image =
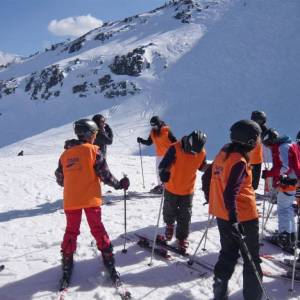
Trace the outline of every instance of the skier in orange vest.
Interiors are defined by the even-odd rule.
[[[73,265],[73,254],[75,251],[81,222],[82,210],[84,210],[91,232],[96,241],[98,249],[102,252],[102,256],[104,264],[108,269],[112,277],[118,276],[115,266],[112,244],[101,220],[101,206],[102,202],[101,195],[101,181],[117,189],[122,189],[127,190],[129,186],[129,180],[126,176],[119,181],[110,173],[105,159],[98,146],[93,145],[98,129],[97,125],[94,121],[87,119],[80,119],[74,123],[74,131],[78,138],[65,141],[65,150],[60,157],[58,167],[55,172],[57,183],[64,188],[64,199],[63,201],[67,224],[63,240],[61,246],[63,269],[64,273],[71,273]]]
[[[188,246],[187,237],[188,239],[192,210],[192,203],[197,170],[203,170],[206,165],[206,152],[204,148],[206,141],[206,135],[200,131],[193,131],[192,133],[184,137],[179,141],[171,145],[164,157],[159,165],[159,173],[161,181],[165,184],[163,213],[164,221],[166,224],[165,237],[167,241],[171,240],[173,236],[175,224],[175,220],[177,223],[176,230],[177,246],[180,252],[185,253]]]
[[[202,178],[202,187],[206,199],[209,203],[209,213],[217,218],[217,223],[220,236],[221,249],[218,260],[214,269],[214,281],[213,285],[214,299],[219,300],[228,299],[228,282],[233,273],[239,257],[240,250],[244,259],[243,276],[243,295],[245,300],[259,300],[262,296],[262,292],[257,277],[262,278],[262,271],[260,266],[259,249],[259,224],[254,191],[252,184],[252,174],[251,167],[249,163],[249,152],[256,146],[261,130],[257,123],[251,120],[242,120],[232,125],[231,130],[231,143],[224,146],[217,155],[212,163],[205,172]],[[244,239],[256,268],[255,273],[246,253],[240,248],[241,242],[240,236],[245,235]]]
[[[172,143],[176,142],[176,138],[172,133],[169,127],[157,116],[153,116],[150,121],[151,128],[152,128],[149,136],[147,140],[140,137],[137,138],[137,142],[149,146],[154,144],[156,153],[156,166],[157,180],[158,184],[150,192],[161,194],[163,190],[158,171],[158,166],[163,157]]]

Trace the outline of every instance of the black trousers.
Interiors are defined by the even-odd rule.
[[[173,194],[165,189],[164,196],[163,216],[165,224],[173,224],[177,221],[176,232],[176,238],[180,240],[186,239],[189,236],[191,218],[192,214],[192,206],[193,194],[189,195],[184,195],[184,196]]]
[[[258,187],[259,185],[259,182],[261,174],[261,164],[255,164],[251,165],[252,167],[252,186],[255,191]]]
[[[243,295],[245,300],[258,300],[262,298],[262,292],[258,280],[245,254],[241,251],[238,238],[232,234],[232,226],[230,222],[217,218],[217,222],[220,235],[221,249],[218,260],[215,266],[214,271],[214,276],[228,282],[234,271],[234,269],[241,252],[244,262],[243,269]],[[245,237],[245,241],[261,279],[262,277],[262,271],[260,265],[261,261],[259,255],[259,224],[257,219],[241,223],[244,229]]]

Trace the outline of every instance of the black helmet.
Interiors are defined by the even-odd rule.
[[[299,143],[300,143],[300,131],[299,131],[296,137],[296,142]]]
[[[251,120],[252,120],[259,124],[260,125],[261,125],[265,124],[267,119],[266,120],[266,116],[265,112],[261,111],[253,111],[251,115]]]
[[[160,127],[161,123],[161,121],[159,117],[157,116],[153,116],[150,120],[150,125],[152,126],[156,126]]]
[[[207,138],[205,134],[199,130],[196,130],[187,136],[183,137],[182,142],[183,140],[183,148],[185,152],[196,153],[200,153],[202,150],[204,145],[205,145]]]
[[[80,140],[81,139],[87,138],[93,134],[94,134],[99,130],[97,124],[93,121],[89,119],[81,119],[75,122],[74,123],[74,131]]]
[[[254,148],[255,147],[257,143],[257,139],[260,135],[261,134],[261,130],[258,124],[255,122],[251,120],[240,120],[232,125],[230,129],[230,136],[232,143],[236,143],[241,145],[245,147],[250,150]]]
[[[104,116],[100,114],[97,114],[93,116],[92,120],[97,124],[101,121],[105,121],[105,117]]]
[[[276,143],[278,139],[279,135],[279,134],[275,129],[271,128],[269,128],[264,134],[263,139],[262,137],[262,142],[265,146],[269,146]]]

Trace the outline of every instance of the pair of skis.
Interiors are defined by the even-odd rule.
[[[290,280],[292,279],[292,271],[294,260],[290,259],[279,259],[271,255],[261,255],[262,260],[263,259],[268,260],[276,264],[285,269],[284,271],[278,272],[277,273],[266,271],[263,272],[264,276],[269,277],[276,278],[280,278]],[[300,282],[300,262],[296,262],[296,267],[295,280],[296,282]]]
[[[119,274],[115,269],[114,267],[112,268],[105,268],[108,273],[113,285],[116,289],[116,293],[120,296],[122,300],[128,300],[132,298],[130,292],[126,289],[125,288]],[[68,290],[72,275],[72,268],[64,271],[59,283],[59,287],[58,300],[64,300],[68,293]],[[93,247],[93,242],[92,245]]]
[[[175,246],[171,244],[168,244],[166,240],[162,236],[158,235],[156,241],[157,246],[155,247],[154,252],[155,255],[164,259],[168,261],[173,261],[175,258],[167,252],[169,251],[178,255],[184,258],[188,258],[190,257],[188,253],[182,251]],[[207,263],[196,260],[190,261],[184,261],[184,265],[196,271],[198,271],[200,276],[203,276],[207,274],[207,271],[209,271],[212,272],[214,267],[211,265]],[[146,236],[139,234],[135,234],[139,239],[137,243],[138,245],[147,250],[151,251],[152,249],[153,243],[153,239],[151,239]],[[204,272],[201,271],[192,266],[194,263],[202,268],[208,270]],[[181,264],[182,262],[177,261],[176,263]]]

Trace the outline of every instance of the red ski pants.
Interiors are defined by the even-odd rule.
[[[77,209],[75,210],[65,210],[66,219],[67,223],[63,241],[61,245],[62,252],[65,254],[70,254],[75,252],[76,248],[77,241],[77,237],[80,233],[80,228],[82,213],[82,209]],[[110,246],[110,240],[108,235],[101,220],[101,207],[95,207],[91,208],[84,208],[85,213],[91,232],[97,243],[98,249],[102,251]]]

